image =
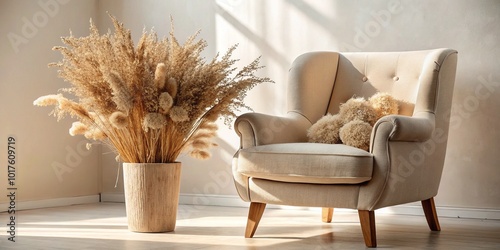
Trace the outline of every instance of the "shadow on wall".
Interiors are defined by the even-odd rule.
[[[274,49],[272,45],[268,43],[265,39],[254,32],[248,28],[245,24],[240,21],[234,16],[223,8],[223,6],[216,4],[215,8],[216,14],[217,14],[230,24],[253,43],[257,47],[258,47],[260,51],[266,52],[265,57],[269,57],[276,61],[282,68],[287,68],[290,63],[288,59],[282,54],[275,49]]]

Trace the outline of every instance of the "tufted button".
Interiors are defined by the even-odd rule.
[[[393,77],[394,82],[395,81],[398,81],[400,79],[398,78],[400,77],[397,76]]]
[[[368,79],[365,75],[362,79],[363,82],[366,82]]]

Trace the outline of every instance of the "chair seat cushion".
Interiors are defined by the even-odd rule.
[[[364,182],[371,179],[373,167],[373,154],[360,149],[340,144],[304,143],[284,143],[259,146],[242,149],[239,152],[237,162],[236,171],[243,175],[256,178],[285,182],[321,184],[355,184]]]

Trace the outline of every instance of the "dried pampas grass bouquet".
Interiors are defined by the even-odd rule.
[[[61,39],[66,46],[58,46],[53,48],[63,54],[62,61],[48,65],[59,68],[59,77],[70,83],[71,87],[63,89],[58,94],[43,96],[34,101],[34,105],[42,106],[55,105],[52,114],[59,120],[68,115],[77,119],[69,130],[71,135],[82,135],[89,139],[101,141],[111,146],[122,161],[132,163],[173,163],[182,152],[187,152],[194,157],[204,159],[209,157],[209,148],[215,145],[212,141],[216,134],[217,127],[215,121],[222,116],[226,124],[230,123],[240,108],[249,108],[242,102],[248,91],[258,84],[265,82],[273,82],[268,78],[255,76],[255,72],[261,68],[258,58],[238,71],[233,65],[236,61],[230,57],[237,46],[232,46],[221,59],[217,56],[207,63],[200,54],[207,45],[205,40],[197,38],[198,33],[188,38],[184,44],[180,44],[174,35],[173,26],[168,37],[159,40],[155,31],[144,32],[136,47],[131,38],[131,32],[110,15],[116,31],[101,35],[91,20],[89,36],[77,38],[70,35]],[[66,98],[63,93],[73,96],[74,100]]]

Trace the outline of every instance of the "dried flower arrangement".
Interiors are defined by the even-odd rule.
[[[98,30],[91,20],[89,36],[77,38],[72,36],[61,38],[66,47],[58,46],[53,49],[61,52],[63,56],[62,61],[48,65],[59,67],[59,76],[73,85],[60,91],[73,95],[77,101],[65,98],[62,93],[43,96],[34,101],[34,105],[42,106],[55,105],[51,114],[57,117],[58,121],[67,115],[78,119],[69,130],[70,135],[84,135],[86,138],[104,142],[114,149],[122,161],[133,163],[165,163],[174,162],[182,152],[187,152],[194,157],[204,159],[210,157],[209,148],[215,145],[212,141],[216,134],[217,126],[215,122],[219,117],[223,117],[226,124],[230,123],[240,108],[249,108],[242,102],[248,90],[263,82],[272,82],[269,78],[255,76],[254,73],[261,68],[258,58],[237,72],[233,64],[237,61],[230,58],[236,46],[231,47],[221,59],[218,55],[212,60],[206,63],[200,54],[208,44],[202,39],[196,40],[198,32],[181,45],[175,37],[173,26],[168,38],[158,39],[156,31],[144,32],[135,49],[131,36],[131,32],[121,23],[111,16],[116,32],[100,35]]]

